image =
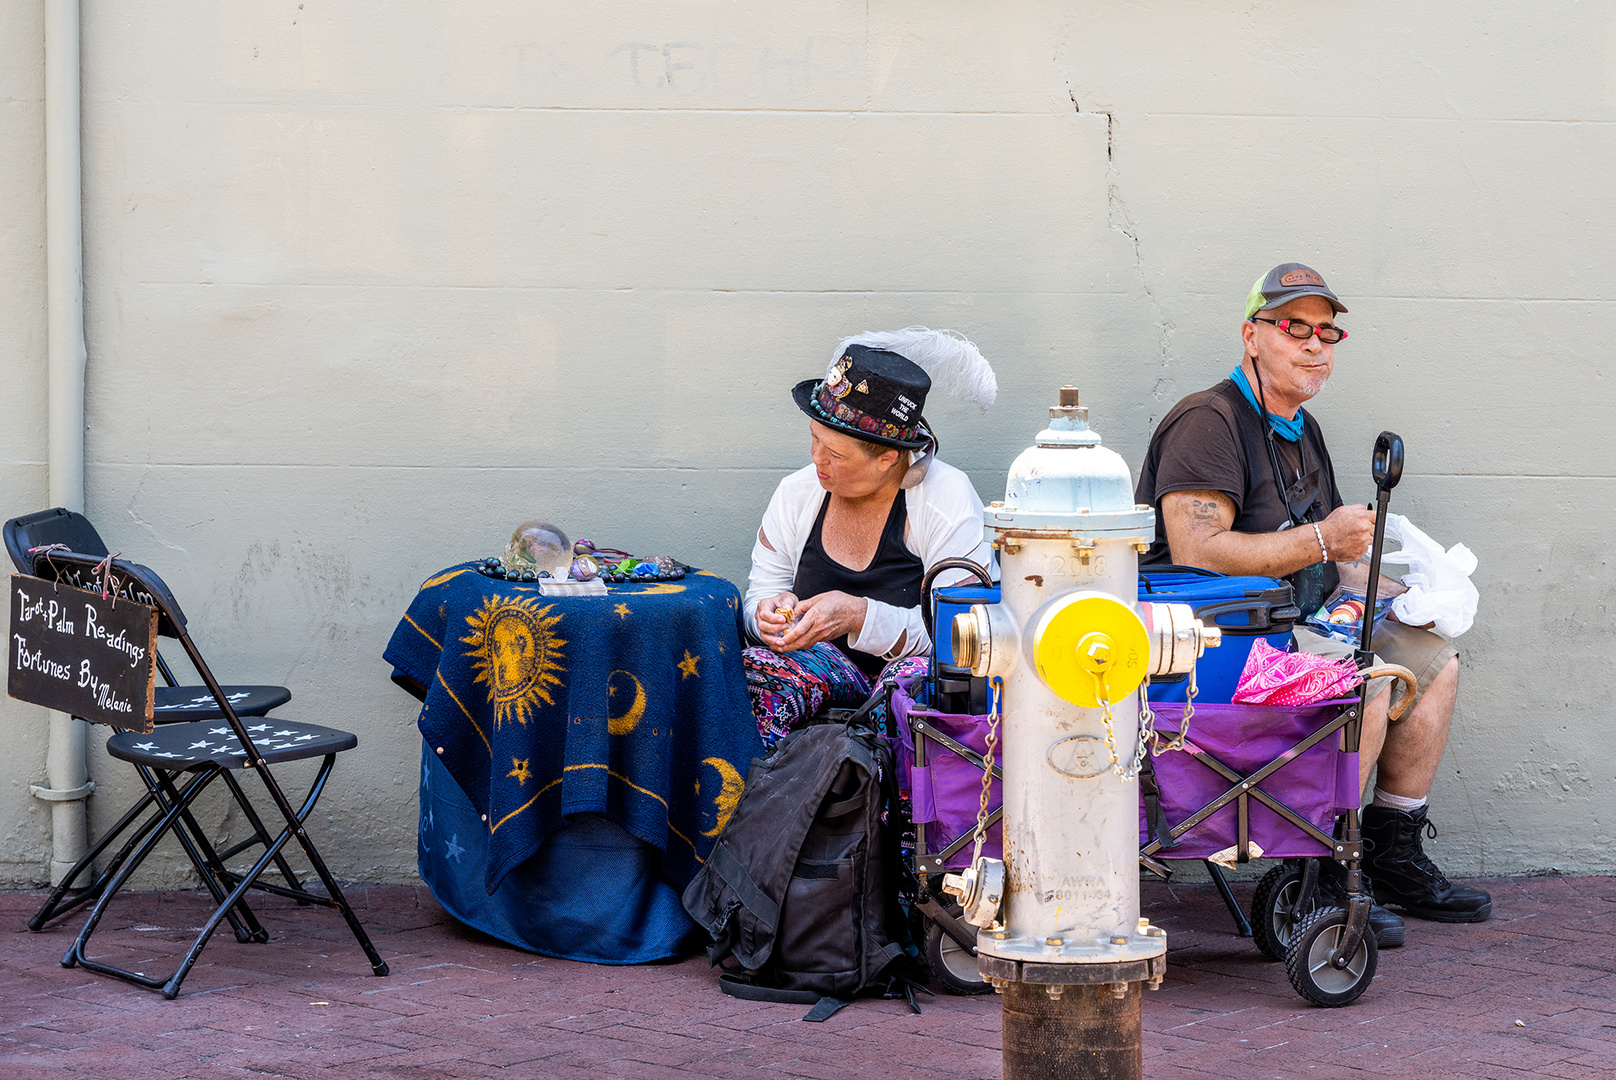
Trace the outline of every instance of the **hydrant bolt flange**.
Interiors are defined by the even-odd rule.
[[[1166,956],[1104,964],[1085,964],[1043,963],[1009,960],[986,954],[978,954],[978,965],[983,977],[993,982],[1072,985],[1107,985],[1119,983],[1154,982],[1158,985],[1166,970]]]

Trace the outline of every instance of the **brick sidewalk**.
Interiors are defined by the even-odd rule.
[[[999,1078],[998,999],[938,996],[916,1017],[899,1001],[860,1001],[820,1026],[799,1022],[803,1007],[745,1003],[721,996],[703,960],[616,969],[527,955],[458,926],[420,888],[376,887],[351,892],[392,976],[375,979],[337,915],[264,897],[253,905],[276,939],[267,945],[237,945],[227,930],[213,939],[177,1001],[57,964],[78,922],[34,935],[22,927],[39,894],[0,895],[0,1078],[154,1080],[209,1077],[525,1078],[564,1080],[729,1078]],[[1536,878],[1486,880],[1495,898],[1495,918],[1477,927],[1410,921],[1407,947],[1382,953],[1376,982],[1355,1006],[1331,1010],[1309,1007],[1291,990],[1282,969],[1230,934],[1228,917],[1209,885],[1144,886],[1145,912],[1169,933],[1169,969],[1164,988],[1145,997],[1146,1076],[1163,1080],[1350,1078],[1610,1078],[1616,1067],[1616,878]],[[170,966],[207,907],[195,893],[129,896],[113,908],[95,942],[106,953],[158,969]]]

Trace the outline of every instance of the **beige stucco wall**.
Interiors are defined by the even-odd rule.
[[[47,498],[46,449],[46,343],[44,233],[43,11],[37,0],[0,0],[0,504],[0,517],[11,517],[42,506]],[[50,853],[49,810],[30,795],[29,785],[44,783],[47,713],[40,708],[0,696],[0,726],[7,752],[0,754],[0,886],[44,877]]]
[[[414,703],[389,683],[380,652],[418,582],[445,564],[496,551],[514,523],[536,514],[630,551],[665,551],[741,580],[756,520],[776,479],[805,460],[805,425],[785,389],[821,368],[842,333],[918,322],[964,330],[996,364],[1003,393],[989,415],[941,401],[930,410],[950,458],[992,499],[1060,382],[1078,382],[1098,430],[1137,467],[1152,425],[1181,394],[1217,381],[1236,360],[1239,307],[1253,276],[1292,257],[1319,267],[1353,308],[1335,382],[1317,402],[1348,498],[1368,498],[1367,449],[1383,427],[1408,441],[1409,471],[1394,504],[1441,539],[1476,549],[1484,608],[1469,636],[1457,727],[1433,797],[1441,861],[1452,871],[1610,870],[1614,771],[1601,678],[1616,578],[1603,551],[1613,487],[1602,336],[1611,300],[1616,11],[1609,3],[1403,5],[918,3],[333,4],[320,0],[240,7],[170,0],[87,6],[84,14],[88,509],[113,545],[162,570],[224,673],[295,688],[289,714],[357,731],[363,748],[342,761],[316,826],[326,855],[346,878],[393,881],[414,875]],[[0,432],[6,516],[41,504],[44,433],[38,4],[3,0],[4,163],[0,165],[0,335],[9,421]],[[44,767],[33,711],[7,703],[0,715],[21,737],[0,764],[0,882],[43,877],[46,812],[25,795]],[[133,784],[92,746],[98,823],[133,799]]]

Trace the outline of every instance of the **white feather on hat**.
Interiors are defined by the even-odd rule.
[[[921,326],[912,326],[899,330],[866,332],[843,339],[838,346],[829,368],[834,367],[850,344],[895,352],[927,371],[935,389],[964,401],[979,405],[984,412],[995,402],[997,391],[996,375],[976,346],[962,335],[950,330],[934,330]]]

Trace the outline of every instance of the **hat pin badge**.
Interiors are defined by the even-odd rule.
[[[850,356],[844,355],[832,368],[826,381],[825,388],[832,396],[838,399],[845,397],[853,388],[844,375],[851,365],[852,361]]]

